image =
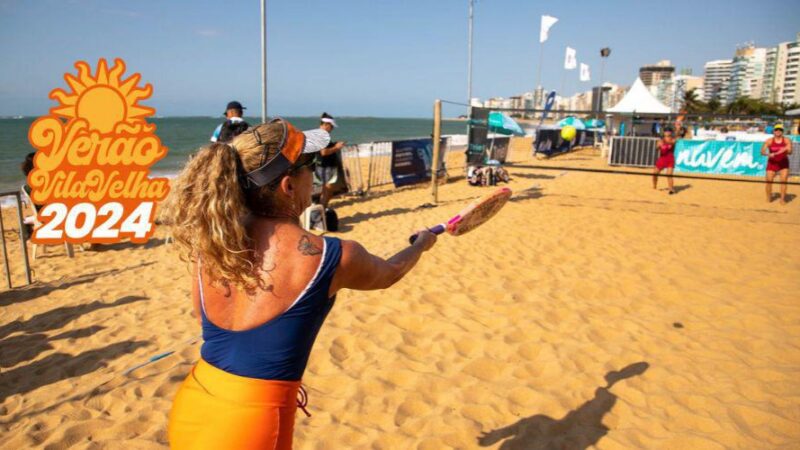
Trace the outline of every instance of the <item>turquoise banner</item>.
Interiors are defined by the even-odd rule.
[[[763,142],[715,141],[678,140],[675,147],[676,171],[681,172],[712,174],[759,176],[763,176],[765,173],[767,158],[760,153]]]

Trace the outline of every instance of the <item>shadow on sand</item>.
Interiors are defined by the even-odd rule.
[[[542,189],[538,184],[531,187],[517,192],[513,194],[509,201],[512,202],[518,202],[533,199],[537,199],[543,197]]]
[[[154,262],[148,262],[120,269],[114,269],[78,276],[66,280],[62,279],[46,283],[36,282],[32,285],[14,289],[0,293],[0,307],[31,300],[48,294],[55,291],[60,290],[67,289],[74,286],[92,282],[99,278],[109,275],[114,275],[126,271],[136,269],[154,264]]]
[[[77,355],[73,355],[65,353],[55,353],[29,364],[5,371],[0,376],[0,403],[8,397],[17,394],[23,394],[48,385],[67,379],[84,375],[106,366],[108,362],[133,352],[139,348],[150,345],[148,341],[129,341],[131,340],[107,345],[101,348],[86,351]]]
[[[16,320],[0,327],[0,338],[3,338],[15,332],[23,332],[29,334],[35,334],[50,330],[61,328],[69,322],[81,316],[100,309],[111,308],[145,300],[149,297],[137,296],[124,296],[112,302],[108,303],[97,300],[90,303],[71,306],[60,307],[34,316],[27,320]]]
[[[106,328],[102,326],[92,326],[85,328],[67,331],[52,337],[48,337],[45,333],[26,334],[18,335],[0,341],[0,368],[4,368],[16,366],[17,364],[35,359],[38,355],[46,351],[54,349],[50,342],[66,339],[76,339],[88,337]]]
[[[609,429],[602,422],[604,417],[613,407],[618,397],[609,391],[615,383],[625,379],[640,375],[648,369],[649,364],[645,362],[637,362],[617,371],[608,372],[605,377],[607,385],[596,389],[594,397],[560,419],[539,414],[528,417],[508,426],[487,432],[478,437],[478,445],[486,447],[503,441],[499,448],[504,450],[555,449],[585,449],[597,444],[600,439],[608,433]]]
[[[113,251],[125,250],[135,248],[146,248],[146,249],[158,247],[166,243],[166,238],[153,238],[144,243],[134,243],[129,241],[125,241],[113,244],[95,244],[90,251],[99,253]]]

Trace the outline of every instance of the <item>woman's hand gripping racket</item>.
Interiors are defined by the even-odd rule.
[[[506,203],[512,195],[511,189],[503,187],[484,197],[470,204],[458,214],[445,223],[437,225],[428,230],[437,235],[446,232],[454,236],[458,236],[464,234],[481,225],[495,215]],[[413,244],[417,237],[416,233],[409,238],[409,242]]]

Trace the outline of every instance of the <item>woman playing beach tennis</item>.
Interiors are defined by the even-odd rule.
[[[326,146],[330,138],[322,129],[302,133],[287,122],[280,119],[248,129],[229,144],[213,144],[199,151],[173,183],[167,214],[172,223],[174,238],[184,257],[195,264],[192,297],[203,331],[201,358],[181,385],[174,401],[169,420],[169,439],[172,449],[290,449],[299,394],[305,396],[300,384],[315,339],[340,289],[374,290],[387,288],[401,279],[436,242],[436,236],[427,230],[419,232],[414,243],[387,260],[370,254],[358,243],[310,234],[300,227],[298,218],[311,201],[314,154]]]
[[[781,205],[786,203],[787,184],[789,175],[789,160],[788,155],[792,154],[792,143],[783,136],[783,124],[776,124],[773,129],[773,137],[767,140],[762,146],[761,153],[768,157],[766,172],[766,188],[767,202],[772,202],[772,184],[776,174],[780,175],[781,185]]]
[[[657,142],[657,147],[659,151],[659,156],[656,161],[653,176],[653,189],[657,189],[658,176],[661,171],[666,169],[668,186],[670,195],[675,193],[673,185],[673,178],[672,176],[675,164],[674,152],[675,140],[673,136],[673,130],[670,128],[666,128],[661,139]]]

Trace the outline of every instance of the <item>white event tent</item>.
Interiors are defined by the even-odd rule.
[[[654,114],[669,114],[672,110],[656,99],[644,84],[641,79],[637,77],[637,79],[621,101],[611,108],[605,110],[610,113],[631,113]]]

